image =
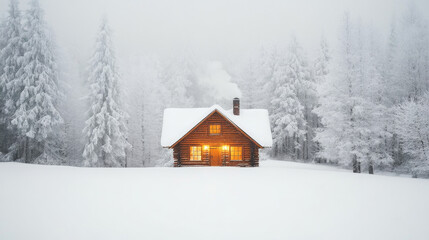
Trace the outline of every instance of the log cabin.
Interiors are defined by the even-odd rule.
[[[230,166],[255,167],[259,166],[259,149],[267,148],[272,146],[272,138],[269,119],[267,110],[263,109],[240,109],[240,102],[238,98],[233,98],[233,108],[230,110],[224,110],[221,106],[217,105],[207,108],[167,108],[164,112],[161,142],[162,146],[173,150],[174,164],[175,167],[189,166]]]

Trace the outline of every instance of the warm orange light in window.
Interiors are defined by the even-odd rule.
[[[229,148],[229,146],[227,145],[223,145],[223,150],[227,151]]]
[[[243,160],[242,155],[242,147],[240,146],[241,147],[236,146],[232,146],[231,149],[230,156],[230,160],[233,161],[239,161]]]
[[[190,161],[201,161],[202,159],[201,157],[202,153],[201,155],[202,149],[201,151],[201,146],[191,146],[190,149]]]
[[[204,150],[209,150],[209,145],[204,145]]]
[[[221,131],[221,125],[217,124],[215,125],[210,125],[210,134],[213,135],[219,135]]]

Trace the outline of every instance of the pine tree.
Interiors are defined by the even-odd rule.
[[[316,87],[314,77],[311,72],[304,51],[295,37],[293,37],[289,47],[288,62],[288,71],[287,76],[296,87],[299,101],[303,107],[303,117],[301,131],[303,135],[298,137],[299,146],[296,147],[296,157],[302,159],[307,160],[313,156],[314,147],[313,143],[314,133],[313,123],[314,115],[312,111],[316,105],[317,101],[316,94]]]
[[[127,128],[125,124],[125,113],[121,110],[120,99],[119,76],[117,70],[114,53],[112,47],[110,32],[106,19],[103,19],[97,37],[95,47],[95,51],[90,62],[89,75],[88,81],[90,85],[90,93],[88,98],[90,106],[89,115],[84,132],[87,139],[83,154],[86,166],[91,166],[122,167],[126,165],[126,151],[131,147],[127,140]]]
[[[7,19],[0,18],[0,52],[7,45],[6,34],[6,29]],[[3,71],[4,66],[2,65],[0,67],[0,76],[2,75],[4,70]],[[4,64],[1,61],[0,62],[2,64]]]
[[[7,34],[7,27],[6,29],[7,23],[7,19],[0,19],[0,58],[2,55],[2,50],[8,45]],[[0,80],[4,72],[5,62],[1,57],[0,60]],[[0,102],[1,105],[0,106],[2,107],[0,111],[3,110],[4,106],[4,103]],[[1,96],[0,94],[0,99],[3,99],[4,101],[4,94],[2,94]],[[1,85],[0,86],[0,91],[2,91],[3,86]],[[1,79],[0,82],[1,83]]]
[[[316,83],[319,84],[323,83],[329,73],[329,63],[331,59],[331,56],[329,47],[326,39],[323,35],[320,42],[320,47],[317,58],[316,59],[314,65],[314,74],[316,79]]]
[[[6,99],[5,95],[5,91],[1,90],[4,88],[1,83],[1,77],[3,74],[4,65],[3,60],[2,62],[0,57],[0,161],[6,160],[4,158],[4,153],[6,153],[8,149],[7,143],[8,135],[8,130],[6,125],[5,116],[5,103]],[[5,32],[6,28],[5,27],[6,23],[7,22],[2,19],[0,22],[0,56],[1,54],[1,50],[5,47],[7,43],[5,37]]]
[[[329,73],[330,73],[329,68],[329,64],[331,59],[331,55],[328,44],[324,36],[322,36],[320,43],[320,48],[316,59],[313,66],[314,76],[316,91],[316,104],[319,105],[319,97],[321,93],[319,92],[319,88],[325,84],[326,84],[326,79]],[[314,110],[317,106],[313,110],[313,119],[309,123],[314,131],[313,142],[317,129],[322,127],[321,122],[319,115],[314,113]],[[320,151],[320,143],[316,141],[314,143],[314,155]],[[324,161],[326,160],[317,157],[313,157],[318,162]]]
[[[394,116],[397,108],[393,106],[401,106],[403,102],[418,101],[424,93],[429,90],[429,35],[427,22],[425,22],[414,7],[410,6],[397,24],[392,24],[387,50],[385,65],[385,69],[383,73],[383,78],[386,88],[386,96],[391,101],[386,104],[390,107],[390,111]],[[389,124],[389,130],[392,135],[390,142],[390,151],[394,161],[394,166],[408,165],[407,161],[409,158],[406,153],[398,132],[395,131],[400,129],[398,118],[391,116]]]
[[[390,156],[392,157],[394,166],[398,166],[402,164],[404,160],[401,144],[395,131],[397,122],[394,117],[392,117],[393,106],[403,101],[406,95],[406,82],[399,78],[401,68],[400,65],[400,60],[398,40],[398,31],[396,21],[392,20],[388,38],[386,52],[381,75],[384,92],[385,106],[388,108],[389,116],[386,123],[387,131],[391,134],[391,138],[387,140],[388,148],[390,152]]]
[[[273,137],[273,150],[272,154],[275,156],[287,154],[293,157],[297,157],[297,151],[300,147],[299,139],[305,134],[305,130],[304,107],[299,100],[299,89],[303,75],[297,68],[298,60],[294,54],[292,54],[286,58],[284,56],[279,58],[274,68],[273,79],[273,83],[276,87],[271,101],[270,114]],[[294,42],[290,47],[294,48]]]
[[[368,44],[364,52],[364,59],[365,59],[363,68],[365,78],[362,97],[368,100],[369,107],[365,115],[366,119],[365,122],[370,122],[367,139],[369,144],[367,158],[363,158],[362,161],[367,167],[370,174],[374,174],[374,166],[390,165],[393,161],[388,148],[388,141],[392,136],[388,128],[389,121],[390,117],[387,105],[389,101],[387,95],[386,87],[387,83],[384,82],[383,73],[382,57],[377,53],[377,49],[381,48],[376,38],[375,31],[369,26]]]
[[[404,82],[400,80],[398,76],[399,72],[399,55],[397,30],[396,23],[393,21],[391,24],[385,57],[382,72],[382,80],[385,85],[386,97],[388,101],[385,103],[389,106],[396,104],[402,100],[406,95],[404,92],[407,89],[404,86]]]
[[[366,145],[363,134],[367,132],[364,119],[367,106],[365,100],[360,97],[362,83],[358,73],[362,73],[359,67],[358,44],[355,40],[360,38],[355,34],[348,14],[345,14],[340,40],[340,50],[336,60],[336,71],[332,77],[328,79],[320,90],[320,106],[313,111],[321,117],[323,126],[316,136],[316,140],[321,143],[322,149],[319,153],[320,157],[348,166],[353,165],[353,172],[360,172],[360,163],[362,158],[366,157],[365,151]]]
[[[57,104],[59,99],[58,88],[58,79],[53,45],[45,24],[42,11],[37,0],[33,0],[26,15],[26,19],[24,27],[24,41],[23,45],[24,53],[21,60],[22,66],[18,72],[19,77],[10,81],[10,85],[17,89],[19,94],[17,101],[8,106],[17,108],[12,116],[12,124],[16,127],[18,134],[17,142],[15,143],[16,149],[20,149],[20,153],[25,162],[37,161],[47,163],[53,163],[60,156],[58,146],[59,139],[56,135],[63,120],[57,109]]]
[[[19,10],[17,0],[11,0],[9,6],[8,16],[4,23],[2,23],[2,35],[0,41],[1,46],[0,57],[0,132],[0,143],[0,151],[7,152],[9,151],[9,147],[16,137],[13,133],[13,127],[11,123],[12,115],[16,110],[17,102],[19,97],[19,93],[22,87],[17,84],[19,76],[18,72],[21,67],[21,60],[23,53],[23,33],[21,19],[21,13]],[[8,155],[10,161],[16,158],[14,152]]]
[[[353,27],[348,15],[346,15],[342,32],[340,46],[340,51],[336,59],[336,72],[322,85],[320,95],[320,106],[314,111],[321,116],[323,125],[316,138],[322,144],[322,149],[319,153],[320,156],[347,166],[353,165],[353,172],[360,172],[362,167],[368,169],[369,173],[373,173],[375,166],[389,165],[392,161],[388,147],[388,141],[391,137],[387,127],[389,116],[387,106],[386,89],[382,75],[382,60],[377,51],[380,47],[375,37],[374,31],[369,26],[369,31],[362,30],[361,26]]]
[[[402,19],[402,26],[399,43],[399,56],[400,54],[399,72],[398,76],[400,80],[400,86],[402,90],[401,98],[407,97],[409,101],[411,99],[416,100],[424,94],[429,88],[429,36],[427,24],[422,19],[414,7],[410,7],[408,11]]]
[[[404,148],[404,152],[408,154],[411,159],[406,163],[415,177],[420,175],[429,176],[429,107],[428,109],[429,101],[429,93],[426,93],[424,96],[417,100],[413,100],[413,99],[403,103],[396,107],[395,112],[395,118],[398,123],[396,126],[396,131]]]

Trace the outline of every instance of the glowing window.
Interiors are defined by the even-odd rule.
[[[219,135],[221,130],[221,125],[210,125],[210,134],[213,135]]]
[[[230,148],[231,156],[230,156],[232,161],[238,161],[242,160],[242,147],[237,147],[231,146]]]
[[[201,161],[201,146],[191,146],[190,149],[190,160],[193,161]]]

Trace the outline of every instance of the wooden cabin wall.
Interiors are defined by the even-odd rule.
[[[205,165],[210,165],[210,152],[203,149],[204,145],[208,145],[211,147],[222,147],[223,145],[236,146],[241,146],[243,149],[242,155],[244,160],[240,161],[231,161],[229,157],[229,149],[227,155],[222,149],[222,159],[224,159],[224,166],[252,166],[252,151],[253,153],[253,166],[259,166],[259,152],[258,147],[238,130],[227,120],[216,112],[198,126],[194,131],[189,134],[178,144],[173,148],[174,166],[190,166],[194,165],[198,166]],[[190,161],[190,147],[202,145],[202,161]],[[213,124],[217,124],[221,125],[221,135],[210,135],[208,126]],[[180,157],[180,164],[179,160]]]

